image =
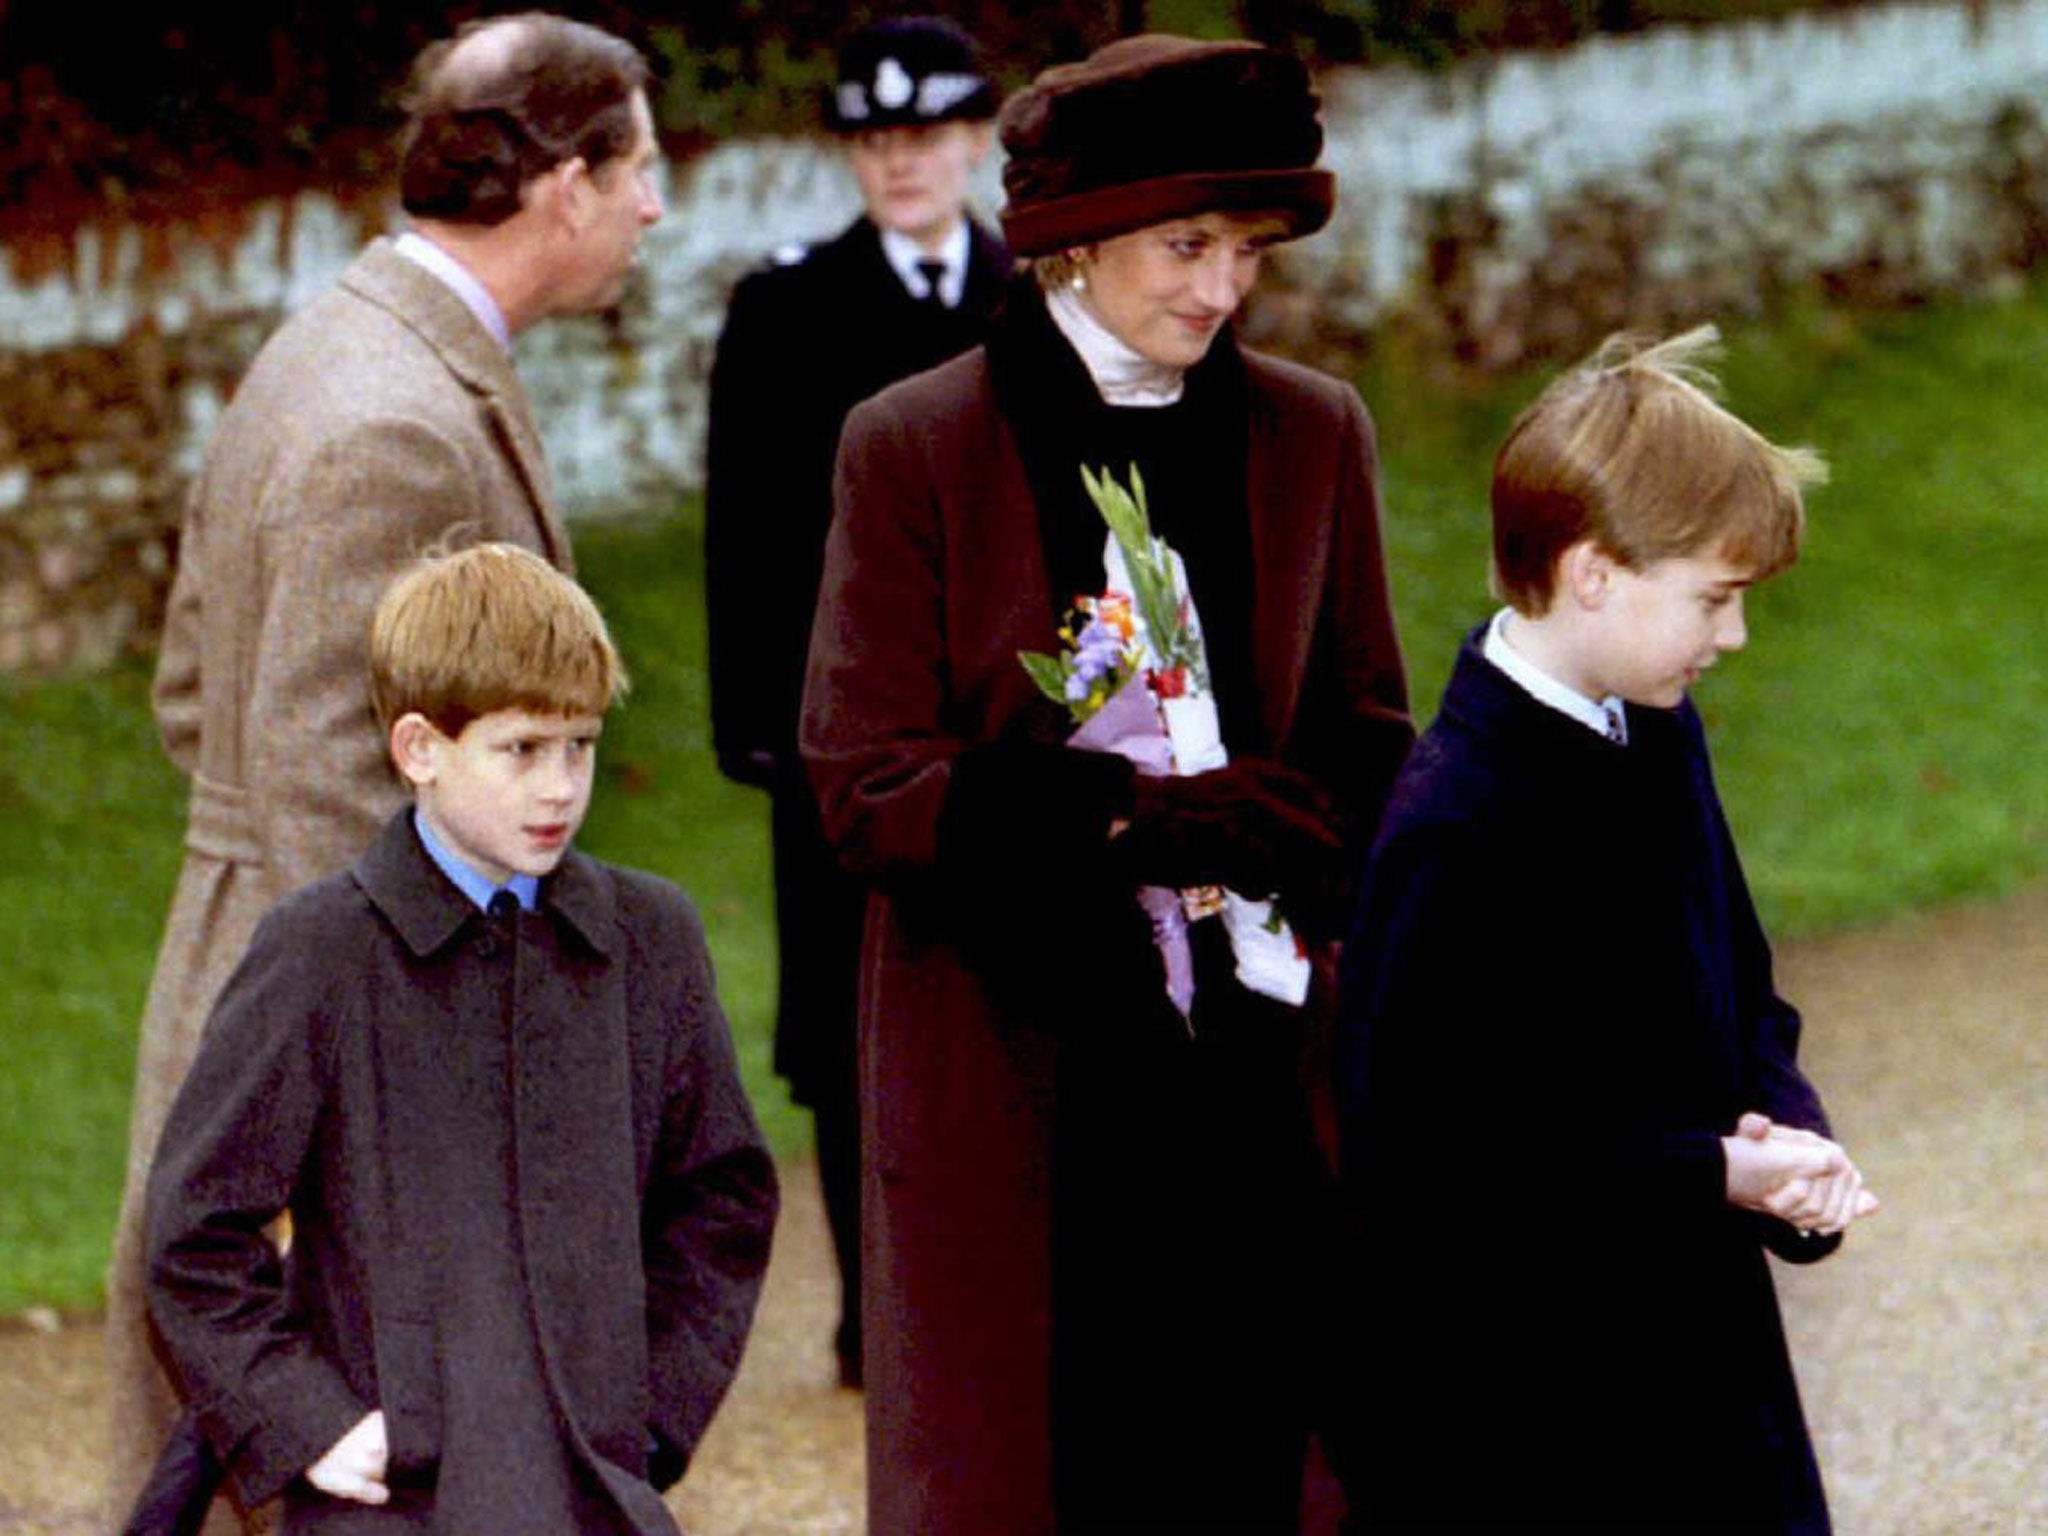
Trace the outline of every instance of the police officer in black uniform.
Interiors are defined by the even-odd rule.
[[[946,19],[921,16],[875,22],[846,41],[825,115],[861,188],[866,212],[833,240],[795,251],[738,283],[718,346],[711,379],[706,543],[712,730],[722,772],[771,792],[780,967],[775,1067],[815,1117],[820,1174],[842,1280],[842,1316],[836,1342],[843,1382],[860,1382],[859,1153],[855,1067],[857,972],[864,893],[828,850],[795,744],[806,654],[830,515],[833,461],[845,414],[866,396],[978,344],[1013,266],[1005,246],[966,212],[967,179],[989,150],[997,97],[965,33]]]

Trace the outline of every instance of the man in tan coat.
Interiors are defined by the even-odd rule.
[[[142,1300],[141,1195],[164,1116],[193,1058],[212,1003],[263,913],[284,893],[352,862],[404,797],[386,762],[366,691],[365,630],[376,599],[399,568],[437,544],[484,539],[518,542],[569,569],[568,538],[554,511],[541,445],[508,350],[513,335],[549,315],[598,309],[616,301],[645,227],[661,215],[644,59],[629,44],[587,25],[532,12],[476,25],[425,52],[417,66],[401,171],[408,232],[370,245],[330,289],[289,319],[258,355],[222,419],[188,509],[153,699],[166,752],[193,778],[185,853],[141,1030],[126,1189],[108,1281],[112,1512],[125,1512],[156,1458],[178,1406],[154,1347]]]

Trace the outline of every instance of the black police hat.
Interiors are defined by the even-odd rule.
[[[835,133],[850,134],[878,128],[931,124],[951,120],[984,120],[995,116],[995,87],[981,69],[971,39],[955,23],[937,16],[910,16],[877,21],[855,33],[840,51],[837,84],[826,100],[826,122]]]

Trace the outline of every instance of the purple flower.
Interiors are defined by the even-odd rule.
[[[1076,671],[1086,674],[1091,681],[1114,670],[1122,659],[1124,646],[1121,636],[1114,628],[1092,620],[1076,638],[1073,662]]]

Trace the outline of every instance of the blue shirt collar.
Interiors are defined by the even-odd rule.
[[[491,900],[501,889],[510,891],[523,910],[532,911],[538,906],[539,878],[526,874],[515,874],[502,886],[495,885],[465,863],[435,835],[419,808],[414,806],[413,822],[422,845],[435,864],[465,896],[481,910],[488,911]]]

